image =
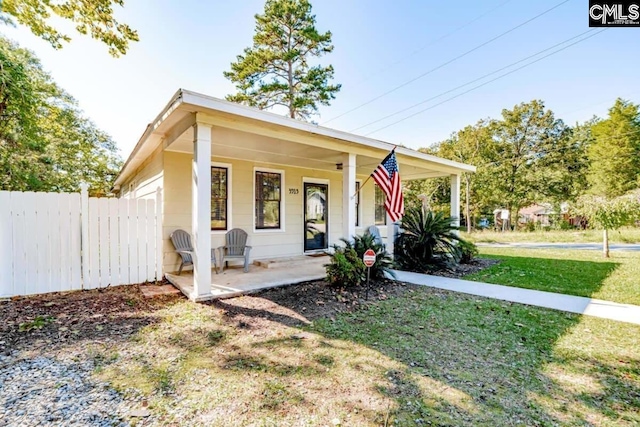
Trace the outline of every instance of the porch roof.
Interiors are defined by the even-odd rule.
[[[114,184],[117,189],[162,143],[164,150],[187,152],[192,152],[193,124],[203,122],[215,127],[223,135],[237,141],[232,147],[213,137],[214,156],[257,159],[271,163],[295,165],[304,162],[306,167],[324,169],[335,168],[340,161],[342,153],[353,153],[358,155],[358,173],[368,175],[392,148],[394,144],[304,122],[187,90],[180,88],[153,122],[149,124],[122,168]],[[403,180],[435,177],[476,171],[474,166],[441,158],[404,147],[396,147],[396,154]]]

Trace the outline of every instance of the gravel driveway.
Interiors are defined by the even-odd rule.
[[[10,356],[0,356],[0,426],[129,426],[125,420],[129,406],[117,392],[106,385],[91,380],[90,375],[94,368],[93,362],[89,360],[78,361],[70,360],[61,360],[51,357],[37,356],[33,358],[22,359],[16,352]]]
[[[100,359],[97,350],[121,342],[125,342],[141,328],[156,321],[154,311],[179,298],[145,300],[135,285],[102,290],[41,295],[0,301],[0,427],[63,426],[149,426],[163,423],[145,408],[141,397],[132,390],[126,390],[125,396],[96,379],[95,372],[105,361]]]

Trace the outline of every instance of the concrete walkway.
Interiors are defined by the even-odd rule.
[[[478,247],[514,248],[535,249],[559,249],[582,250],[597,250],[602,251],[602,243],[569,243],[519,242],[517,243],[477,243]],[[609,249],[612,251],[640,251],[640,244],[624,244],[610,244]]]
[[[616,303],[602,300],[513,287],[450,278],[402,271],[394,271],[398,281],[480,296],[512,302],[553,309],[640,325],[640,306]]]

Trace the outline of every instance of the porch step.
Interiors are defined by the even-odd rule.
[[[255,260],[253,264],[268,269],[299,266],[307,264],[328,263],[329,260],[327,255],[322,254],[322,255],[307,256],[305,255],[290,257],[275,258],[269,259]]]

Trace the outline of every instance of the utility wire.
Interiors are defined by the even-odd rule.
[[[516,72],[520,70],[558,53],[574,45],[586,40],[607,30],[608,28],[603,29],[576,41],[557,50],[517,68],[506,73],[502,74],[495,78],[474,87],[452,97],[448,98],[443,101],[426,108],[418,111],[410,115],[368,133],[365,136],[371,135],[389,127],[393,126],[406,120],[450,101],[500,79]]]
[[[404,61],[408,58],[414,56],[429,47],[445,39],[476,22],[503,6],[512,1],[513,0],[506,0],[484,13],[462,25],[432,41],[416,49],[407,55],[403,56],[387,66],[379,69],[358,82],[352,87],[358,87],[363,83],[380,74],[388,70],[393,68]]]
[[[615,102],[615,98],[614,100],[609,99],[593,104],[592,104],[568,111],[563,112],[558,114],[564,116],[573,114],[574,113],[580,111],[599,105],[606,103],[611,103]],[[631,93],[625,93],[624,96],[625,99],[629,99],[632,95],[633,96],[640,94],[640,92],[633,92]],[[618,98],[617,96],[616,99]]]
[[[599,139],[599,141],[607,141],[621,137],[636,134],[640,135],[640,129],[638,129],[617,135],[613,135],[607,138]],[[571,147],[564,146],[550,149],[545,151],[545,154],[557,152],[565,152],[571,150]],[[497,166],[502,163],[507,162],[511,159],[506,157],[506,159],[485,163],[477,167]],[[360,167],[374,167],[380,164],[377,161],[376,163],[371,163],[358,166]],[[404,177],[421,175],[424,173],[416,173],[412,174],[403,174],[400,176]],[[447,160],[451,160],[460,163],[465,163],[465,161],[457,159],[446,158]],[[588,156],[579,157],[581,161],[589,161]],[[436,152],[433,156],[439,156]],[[427,154],[431,154],[422,152],[420,153]],[[419,152],[419,150],[413,150]]]
[[[462,54],[455,57],[421,74],[416,77],[401,84],[355,107],[320,124],[324,125],[348,114],[374,102],[420,79],[478,50],[535,20],[554,10],[564,4],[571,0],[563,0],[563,1],[550,8],[527,20],[481,44],[476,46]]]
[[[445,95],[486,78],[499,72],[509,68],[557,47],[595,30],[588,30],[547,48],[496,70],[463,84],[422,101],[403,109],[351,130],[348,132],[354,132],[392,117],[407,111]]]

